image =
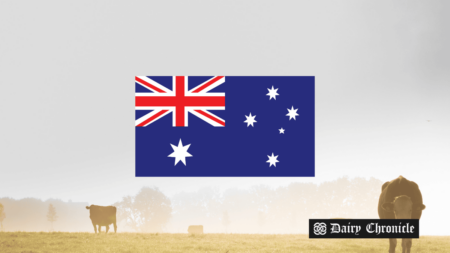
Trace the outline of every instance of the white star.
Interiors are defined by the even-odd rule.
[[[273,98],[276,100],[276,96],[280,94],[277,93],[278,88],[276,89],[275,90],[273,86],[272,85],[272,89],[270,89],[268,88],[269,93],[265,95],[270,96],[269,100]]]
[[[251,125],[252,125],[253,128],[254,126],[253,124],[258,121],[254,120],[256,116],[257,115],[252,116],[250,112],[250,115],[248,116],[245,115],[246,119],[247,117],[246,121],[243,122],[248,124],[247,127]]]
[[[186,166],[186,157],[192,157],[192,155],[187,152],[187,151],[191,144],[189,144],[185,146],[183,146],[181,138],[178,145],[178,147],[171,144],[170,144],[172,147],[174,151],[173,153],[168,156],[169,157],[174,157],[175,159],[175,165],[180,161],[182,161]]]
[[[266,162],[271,164],[269,166],[270,168],[273,164],[276,168],[276,163],[280,161],[277,160],[278,155],[276,156],[275,157],[273,153],[272,152],[272,156],[268,156],[269,160]]]
[[[295,117],[300,115],[298,114],[297,113],[298,108],[296,109],[293,108],[293,105],[291,111],[288,107],[287,111],[288,109],[288,114],[285,116],[289,116],[289,120],[291,120],[293,118],[295,121],[296,119]]]
[[[279,128],[280,134],[284,134],[285,130],[286,129],[281,128],[280,130]]]

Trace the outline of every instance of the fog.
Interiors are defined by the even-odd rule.
[[[346,178],[342,178],[320,184],[308,183],[292,183],[285,187],[272,188],[266,185],[256,185],[247,190],[243,189],[232,188],[221,191],[217,188],[210,187],[191,192],[181,192],[169,198],[156,188],[145,187],[133,196],[124,196],[114,204],[118,209],[118,232],[154,232],[187,233],[188,225],[203,225],[205,233],[269,233],[273,234],[294,233],[308,233],[308,218],[377,218],[377,205],[382,183],[381,181],[373,178],[368,180],[361,178],[350,179]],[[89,217],[89,212],[85,207],[90,204],[86,202],[66,202],[59,200],[51,199],[44,201],[32,198],[17,200],[3,197],[0,201],[4,206],[6,217],[3,222],[5,231],[51,231],[51,225],[46,216],[51,203],[56,209],[57,218],[53,225],[55,231],[62,231],[79,232],[83,231],[94,232]],[[143,222],[136,217],[148,217]]]

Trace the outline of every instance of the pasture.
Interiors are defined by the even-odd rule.
[[[178,252],[182,253],[191,252],[218,252],[222,253],[245,252],[266,253],[281,252],[287,253],[296,252],[334,252],[387,252],[388,246],[388,239],[324,239],[318,240],[308,239],[308,235],[275,235],[253,234],[207,234],[199,235],[177,234],[117,233],[106,234],[51,232],[0,232],[0,253],[7,253],[84,252],[127,252],[131,253],[158,252]],[[436,236],[424,236],[419,239],[413,239],[412,252],[447,252],[450,247],[450,237]],[[400,242],[396,252],[401,252]]]

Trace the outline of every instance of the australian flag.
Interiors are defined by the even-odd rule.
[[[135,172],[137,177],[295,177],[313,177],[315,172],[315,79],[311,76],[215,76],[211,77],[195,76],[135,76],[135,105],[136,163]]]

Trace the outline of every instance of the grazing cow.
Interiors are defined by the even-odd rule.
[[[192,225],[188,227],[188,233],[193,234],[203,234],[203,226],[201,225]]]
[[[378,208],[378,212],[380,219],[420,219],[422,212],[425,208],[422,197],[421,191],[416,183],[408,180],[401,176],[391,181],[384,183],[382,187],[382,192],[379,199]],[[402,241],[402,253],[409,253],[412,245],[412,238],[404,238]],[[397,243],[397,238],[393,238],[389,240],[389,253],[394,253]]]
[[[98,231],[100,234],[101,230],[101,226],[105,226],[106,228],[106,234],[109,230],[109,225],[112,224],[114,225],[114,232],[117,232],[116,217],[116,211],[117,211],[116,207],[112,206],[102,206],[93,205],[89,206],[86,206],[86,209],[90,210],[90,218],[94,227],[95,233],[97,233],[97,227],[96,227],[98,224]]]

